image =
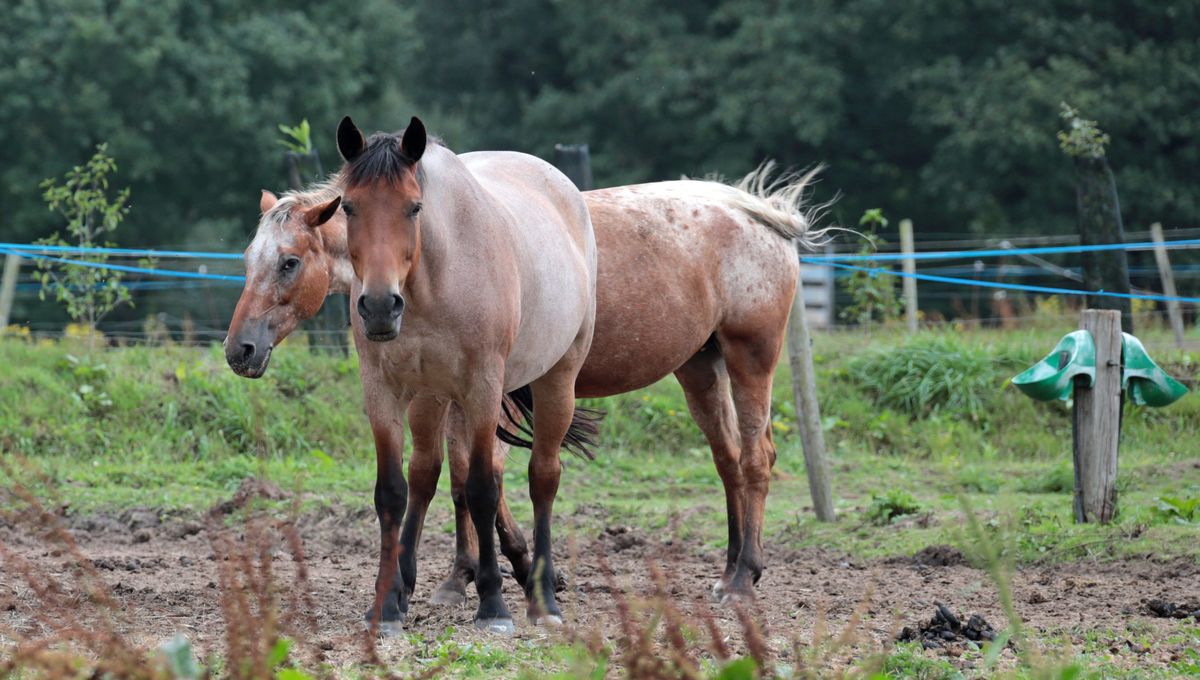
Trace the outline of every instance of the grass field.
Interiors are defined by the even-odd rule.
[[[775,547],[874,563],[942,544],[957,546],[976,567],[1151,560],[1200,562],[1200,510],[1188,515],[1200,494],[1200,399],[1193,394],[1164,410],[1126,407],[1121,452],[1120,515],[1112,526],[1074,525],[1071,519],[1070,412],[1065,403],[1035,404],[1007,384],[1007,378],[1042,357],[1070,327],[1068,323],[1018,331],[955,329],[927,333],[906,344],[896,330],[818,335],[814,351],[825,435],[832,461],[838,523],[822,525],[811,513],[786,364],[776,374],[773,428],[779,454],[768,510],[765,541]],[[356,360],[310,354],[299,340],[277,349],[266,377],[256,382],[235,377],[225,366],[219,347],[132,347],[88,353],[79,343],[0,340],[0,446],[8,468],[6,486],[17,480],[66,517],[81,517],[146,508],[170,517],[196,516],[229,497],[249,477],[267,478],[293,493],[303,514],[371,507],[374,450],[361,406]],[[601,453],[593,463],[567,459],[556,512],[576,535],[589,536],[623,525],[713,553],[723,549],[725,533],[723,498],[706,445],[690,419],[677,385],[669,379],[649,389],[593,403],[607,411]],[[452,658],[447,669],[470,677],[481,665],[505,676],[569,671],[580,649],[567,645],[489,646],[487,641],[462,645],[451,635],[433,636],[413,647]],[[1093,631],[1094,643],[1076,634],[1071,651],[1040,664],[1018,659],[1007,670],[1023,676],[1067,666],[1100,676],[1175,677],[1197,671],[1197,659],[1145,666],[1113,658],[1108,638]],[[911,645],[899,645],[845,666],[895,677],[952,677],[973,672]],[[1195,385],[1200,355],[1169,349],[1167,334],[1154,329],[1141,335],[1152,355],[1173,374]],[[529,527],[531,512],[524,493],[526,452],[513,452],[504,481],[517,519]],[[451,515],[439,512],[428,532],[452,533]],[[1200,644],[1195,623],[1173,633]],[[921,378],[905,392],[894,377],[908,374]],[[1041,631],[1040,646],[1055,649],[1054,633]],[[447,478],[434,505],[447,506]],[[1129,636],[1120,620],[1110,622],[1115,635]],[[976,672],[987,659],[974,651]],[[966,526],[973,516],[982,522],[976,531]],[[18,501],[0,496],[10,510]]]

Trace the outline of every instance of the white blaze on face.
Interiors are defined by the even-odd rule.
[[[295,201],[289,197],[284,197],[262,217],[254,238],[244,254],[248,283],[253,283],[258,290],[265,290],[273,279],[270,275],[277,266],[281,251],[293,243],[293,239],[287,230],[287,225],[291,217],[290,213]]]

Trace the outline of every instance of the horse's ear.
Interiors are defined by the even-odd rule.
[[[309,227],[314,228],[323,224],[332,218],[339,206],[342,199],[340,195],[325,203],[314,206],[306,210],[304,217],[306,223]]]
[[[363,152],[366,144],[365,137],[349,116],[345,116],[340,122],[337,131],[337,143],[339,151],[345,161],[351,162]]]
[[[265,213],[273,207],[277,203],[278,199],[275,194],[263,188],[260,199],[260,212]]]
[[[405,130],[402,140],[401,145],[402,150],[407,158],[413,163],[419,161],[425,150],[427,142],[427,135],[425,127],[419,118],[414,116]]]

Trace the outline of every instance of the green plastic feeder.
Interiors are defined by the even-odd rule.
[[[1095,345],[1090,332],[1086,330],[1078,330],[1065,335],[1049,355],[1033,366],[1012,379],[1012,383],[1025,394],[1036,400],[1051,401],[1056,399],[1065,400],[1072,396],[1074,378],[1085,375],[1089,388],[1095,381]]]
[[[1163,371],[1148,355],[1141,341],[1134,336],[1123,332],[1123,360],[1124,366],[1122,387],[1136,404],[1153,407],[1164,407],[1176,401],[1188,392],[1188,388]]]

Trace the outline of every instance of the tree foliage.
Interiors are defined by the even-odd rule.
[[[282,0],[13,0],[0,10],[7,38],[0,45],[0,141],[0,202],[6,207],[5,238],[27,241],[53,230],[38,202],[35,178],[52,175],[105,140],[129,178],[136,198],[122,240],[129,244],[240,246],[254,221],[259,188],[282,186],[285,175],[276,129],[280,121],[312,120],[313,143],[325,158],[335,158],[331,131],[345,112],[375,129],[392,129],[418,113],[456,149],[511,148],[551,157],[554,143],[589,142],[598,185],[677,178],[680,174],[742,174],[767,157],[798,167],[828,162],[820,198],[842,195],[833,217],[845,225],[873,205],[915,220],[919,230],[1001,235],[1071,231],[1073,204],[1071,166],[1055,148],[1060,101],[1076,105],[1112,136],[1108,153],[1129,223],[1189,224],[1200,209],[1200,145],[1192,143],[1200,132],[1200,4],[1105,0],[890,2],[886,0],[615,0],[603,4],[539,0],[336,0],[299,4]]]

